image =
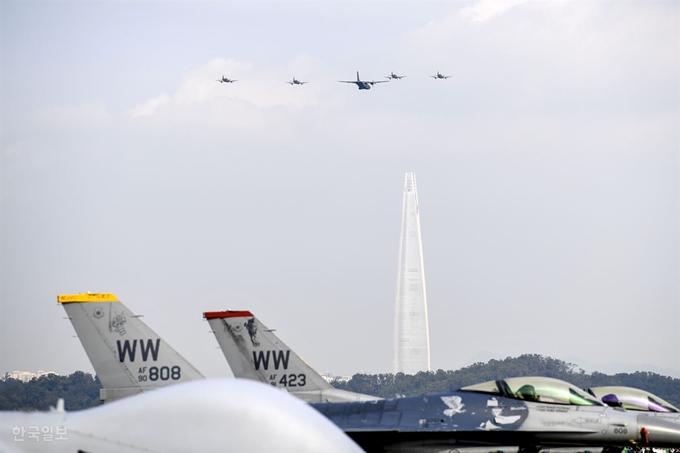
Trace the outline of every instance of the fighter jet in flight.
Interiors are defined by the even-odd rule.
[[[390,79],[401,79],[407,76],[401,76],[397,75],[393,72],[391,72],[391,74],[387,76],[384,76],[385,78]]]
[[[338,81],[341,83],[351,83],[356,84],[359,90],[367,90],[371,89],[372,85],[379,83],[384,83],[389,82],[389,80],[383,81],[361,81],[360,78],[358,70],[357,73],[357,80],[355,81]]]
[[[221,83],[233,83],[237,81],[237,80],[227,78],[223,76],[219,79],[215,80]]]
[[[285,82],[291,85],[303,85],[309,82],[301,81],[297,80],[294,76],[292,80],[292,81]]]
[[[273,452],[332,453],[362,453],[361,449],[334,424],[299,399],[260,383],[238,379],[208,379],[180,384],[130,397],[105,405],[70,413],[64,410],[64,401],[60,399],[56,409],[46,412],[0,411],[0,452],[7,453],[86,453],[129,453],[152,452],[177,453],[194,452],[211,453],[234,452],[268,453]]]
[[[437,79],[447,79],[453,76],[442,75],[438,70],[436,75],[429,76],[432,78]]]

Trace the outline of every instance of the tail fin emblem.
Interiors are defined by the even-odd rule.
[[[244,325],[248,331],[251,341],[254,347],[259,347],[260,345],[259,341],[257,339],[257,332],[258,326],[254,318],[250,318]]]
[[[109,323],[109,329],[112,333],[114,331],[118,333],[122,336],[126,334],[126,329],[125,331],[124,325],[127,321],[125,317],[121,313],[112,319]]]

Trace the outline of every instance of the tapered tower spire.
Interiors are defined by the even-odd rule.
[[[421,235],[416,178],[414,173],[406,173],[403,196],[402,224],[399,251],[399,261],[397,287],[395,306],[394,342],[394,371],[409,374],[430,370],[429,330]]]

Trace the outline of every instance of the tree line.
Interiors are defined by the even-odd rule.
[[[22,381],[10,378],[0,382],[0,410],[44,411],[56,406],[58,398],[64,398],[65,410],[77,410],[95,406],[99,404],[99,392],[101,385],[99,379],[88,373],[77,371],[68,376],[61,376],[54,374],[50,374],[35,378],[26,383]]]
[[[465,386],[492,380],[521,376],[545,376],[564,380],[582,388],[610,385],[628,386],[646,390],[666,400],[676,406],[680,406],[680,380],[650,372],[620,373],[612,375],[596,372],[589,374],[575,365],[564,361],[536,354],[527,354],[517,357],[478,363],[453,371],[420,372],[414,375],[397,374],[355,374],[347,383],[335,382],[334,386],[340,389],[388,398],[396,396],[410,396],[423,394],[454,391]],[[66,410],[77,410],[100,405],[99,392],[101,384],[98,378],[80,370],[68,376],[48,375],[33,379],[26,383],[13,379],[0,380],[0,410],[46,410],[55,405],[59,398],[64,398]]]
[[[401,373],[373,374],[356,374],[347,382],[333,382],[334,388],[388,398],[400,395],[409,396],[432,393],[456,391],[462,387],[488,381],[512,377],[529,376],[544,376],[563,380],[583,389],[600,386],[626,386],[646,390],[666,400],[676,406],[680,407],[680,379],[664,376],[650,372],[640,371],[633,373],[620,373],[612,375],[596,372],[589,374],[571,363],[537,354],[527,354],[517,357],[511,357],[501,360],[491,360],[486,363],[481,362],[453,371],[440,370],[407,375]]]

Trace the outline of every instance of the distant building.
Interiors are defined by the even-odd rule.
[[[14,379],[19,380],[26,383],[34,378],[38,378],[46,375],[53,374],[57,375],[59,374],[53,371],[48,371],[38,370],[36,373],[24,371],[14,371],[5,373],[3,379],[5,380],[10,379]]]
[[[331,384],[335,382],[339,382],[344,383],[348,382],[351,378],[351,376],[334,376],[329,372],[324,373],[320,374],[322,378]]]
[[[397,286],[395,306],[394,339],[394,373],[402,372],[406,374],[416,374],[417,372],[430,370],[430,352],[428,318],[423,257],[416,178],[414,173],[406,173],[403,194],[403,202]]]

